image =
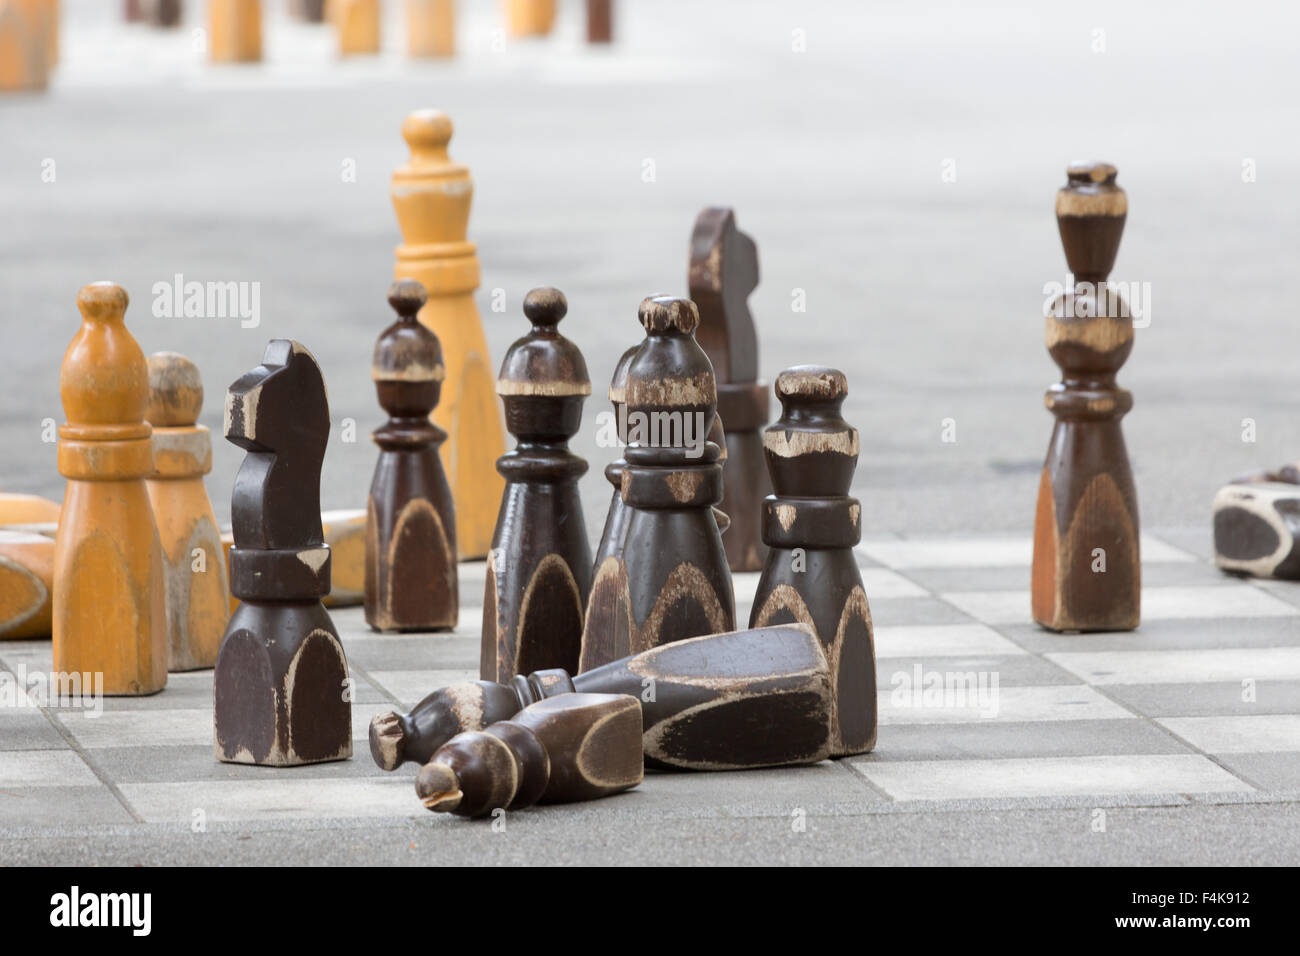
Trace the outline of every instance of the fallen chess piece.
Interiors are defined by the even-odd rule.
[[[632,696],[572,693],[535,702],[507,720],[495,722],[484,730],[461,732],[439,748],[417,774],[414,788],[426,809],[476,818],[500,809],[517,811],[539,803],[562,803],[595,799],[636,787],[643,779],[641,707]]]
[[[1295,464],[1288,464],[1274,472],[1260,472],[1238,477],[1218,491],[1213,502],[1214,552],[1216,565],[1224,571],[1261,577],[1300,581],[1300,471]]]
[[[510,717],[536,701],[572,693],[628,694],[640,700],[643,717],[642,744],[646,765],[657,769],[726,770],[815,763],[829,756],[832,704],[829,668],[819,640],[808,626],[799,624],[707,635],[661,646],[573,676],[557,668],[514,677],[507,685],[484,681],[454,684],[429,694],[409,714],[385,713],[372,719],[369,734],[371,754],[379,767],[391,771],[407,761],[427,762],[442,745],[461,732],[478,730]]]

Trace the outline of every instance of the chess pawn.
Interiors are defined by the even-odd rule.
[[[764,499],[763,539],[770,548],[757,587],[750,619],[750,627],[801,623],[813,628],[827,657],[834,696],[830,753],[834,756],[863,753],[874,748],[877,734],[876,670],[871,613],[853,550],[860,539],[860,502],[848,495],[859,454],[859,433],[840,416],[848,385],[842,371],[818,366],[797,366],[781,372],[774,387],[782,408],[782,416],[763,432],[764,450],[775,493]]]
[[[150,391],[146,420],[151,424],[154,468],[146,484],[162,548],[170,672],[210,668],[214,665],[228,618],[228,579],[219,529],[202,477],[211,471],[211,441],[208,428],[197,424],[203,401],[203,389],[198,370],[190,360],[174,352],[160,352],[147,359]]]
[[[57,17],[47,0],[7,0],[0,4],[0,92],[44,90],[47,86],[49,75],[54,66],[53,53],[56,48]]]
[[[211,59],[213,63],[234,62],[259,62],[262,58],[262,17],[260,0],[208,0],[208,39]]]
[[[291,16],[308,23],[321,23],[326,19],[325,10],[327,5],[326,0],[291,0],[290,9]]]
[[[1068,183],[1057,193],[1055,214],[1075,286],[1048,305],[1045,342],[1064,379],[1046,392],[1046,405],[1056,420],[1041,477],[1035,520],[1031,610],[1037,623],[1055,631],[1130,630],[1138,627],[1140,615],[1140,567],[1137,499],[1119,420],[1132,408],[1132,394],[1116,385],[1116,376],[1133,347],[1133,325],[1128,306],[1106,282],[1116,256],[1127,212],[1126,194],[1115,182],[1116,168],[1105,164],[1073,164],[1067,169]]]
[[[472,296],[479,284],[479,264],[474,243],[466,240],[473,186],[466,166],[450,161],[446,150],[452,134],[452,120],[435,110],[421,110],[407,116],[401,131],[411,149],[410,162],[393,173],[392,198],[404,241],[397,249],[396,278],[414,278],[423,284],[429,297],[418,318],[435,332],[442,346],[448,386],[434,414],[434,421],[449,434],[440,451],[452,492],[458,524],[458,545],[460,558],[482,558],[489,550],[503,485],[494,462],[506,449],[483,326]]]
[[[0,639],[36,638],[50,636],[52,625],[53,570],[55,542],[51,537],[31,531],[0,527]]]
[[[612,0],[586,0],[586,20],[587,42],[591,44],[608,44],[612,42]]]
[[[577,668],[582,636],[584,610],[591,586],[592,561],[577,481],[587,470],[587,463],[568,449],[568,441],[581,427],[583,402],[592,390],[582,352],[556,329],[568,306],[560,290],[539,287],[527,293],[523,311],[533,326],[527,335],[513,343],[504,357],[496,387],[503,403],[508,430],[517,438],[517,448],[498,459],[497,468],[506,482],[488,564],[483,614],[480,677],[490,680],[508,681],[512,676],[545,667]]]
[[[379,0],[330,0],[333,7],[331,21],[337,26],[340,55],[370,54],[379,53],[381,46],[381,12]]]
[[[622,473],[625,463],[621,457],[605,467],[604,474],[613,489],[604,527],[594,560],[593,576],[606,561],[621,554],[625,537],[627,512],[621,495]],[[612,406],[618,442],[626,442],[625,395],[626,391],[627,369],[640,346],[640,342],[624,352],[617,363],[607,394]]]
[[[229,553],[231,591],[241,602],[229,621],[214,671],[214,748],[217,759],[227,762],[288,766],[349,758],[352,750],[348,668],[339,637],[320,600],[330,589],[330,550],[323,540],[319,499],[320,471],[330,428],[325,383],[314,357],[298,342],[280,339],[268,343],[262,364],[233,382],[225,399],[225,438],[248,452],[235,478],[231,508],[234,544]]]
[[[506,0],[506,15],[509,34],[516,37],[533,36],[544,36],[550,33],[556,16],[556,0]]]
[[[129,297],[119,285],[101,281],[81,288],[77,300],[84,322],[64,355],[59,386],[68,423],[59,428],[58,469],[68,479],[55,543],[52,610],[53,664],[55,672],[102,672],[104,692],[111,695],[144,695],[160,691],[166,683],[168,650],[162,553],[144,480],[152,471],[151,429],[144,419],[148,401],[148,373],[144,354],[123,323]]]
[[[644,299],[638,313],[648,336],[628,367],[626,393],[627,441],[620,493],[628,512],[623,553],[598,567],[592,588],[583,640],[581,666],[585,670],[671,641],[734,629],[734,602],[731,579],[713,506],[722,499],[720,448],[706,437],[716,415],[716,389],[709,359],[693,338],[699,317],[691,300],[664,296]]]
[[[426,808],[434,812],[449,812],[468,817],[484,816],[498,809],[514,811],[539,803],[562,803],[595,799],[636,787],[643,777],[641,708],[636,698],[625,695],[585,694],[573,693],[532,703],[507,720],[499,721],[481,730],[462,732],[440,747],[416,775],[416,792]]]
[[[406,0],[408,55],[412,57],[431,57],[438,58],[455,56],[455,0]]]
[[[425,301],[424,287],[410,279],[393,283],[387,299],[399,318],[378,337],[371,372],[381,404],[390,418],[373,436],[380,449],[369,496],[366,538],[365,617],[374,630],[418,631],[454,628],[458,618],[458,586],[455,546],[456,526],[450,491],[436,450],[447,434],[428,419],[438,402],[445,372],[437,336],[417,321],[416,314]]]
[[[664,645],[574,676],[557,668],[514,677],[506,684],[481,681],[456,684],[430,693],[409,714],[385,713],[373,718],[369,732],[371,755],[381,769],[392,770],[409,761],[427,762],[439,748],[458,733],[483,729],[538,701],[568,694],[627,694],[640,702],[642,713],[642,747],[646,765],[657,769],[726,770],[814,763],[828,756],[832,695],[827,662],[818,639],[805,624],[708,635]]]
[[[710,207],[698,214],[692,237],[688,279],[691,298],[699,310],[700,324],[696,337],[712,363],[717,383],[718,415],[725,427],[724,493],[721,508],[732,522],[723,542],[732,572],[761,570],[767,552],[759,530],[764,498],[771,490],[765,466],[761,430],[770,417],[767,383],[759,380],[757,335],[746,299],[760,281],[755,241],[736,228],[734,212],[728,207]]]

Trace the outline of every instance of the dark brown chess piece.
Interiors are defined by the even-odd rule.
[[[626,527],[627,510],[624,506],[621,493],[622,473],[625,462],[621,456],[605,468],[604,474],[613,489],[604,527],[594,560],[594,570],[598,570],[604,561],[621,553]],[[641,343],[637,343],[624,352],[616,365],[608,391],[608,397],[611,403],[619,441],[626,442],[625,401],[627,370]]]
[[[439,401],[445,371],[439,341],[433,332],[419,322],[416,315],[426,300],[425,291],[418,281],[406,279],[393,283],[387,299],[399,318],[380,335],[375,347],[371,371],[380,404],[390,417],[372,436],[380,449],[369,495],[365,547],[365,614],[368,625],[377,630],[416,631],[447,629],[456,626],[458,610],[455,518],[450,488],[437,450],[447,433],[428,418]]]
[[[877,695],[873,631],[869,605],[853,550],[861,535],[860,501],[848,495],[859,453],[859,433],[840,416],[847,389],[846,377],[838,370],[817,366],[798,366],[781,372],[774,387],[784,413],[766,430],[762,439],[775,493],[764,500],[763,538],[770,548],[754,599],[750,627],[804,623],[817,633],[828,660],[834,696],[831,742],[831,756],[863,753],[874,748],[877,732]]]
[[[339,637],[320,600],[330,591],[330,550],[323,540],[319,494],[321,468],[330,428],[325,383],[314,357],[296,341],[280,339],[269,342],[261,365],[236,380],[227,391],[224,432],[227,439],[248,452],[235,480],[231,508],[234,543],[229,554],[231,592],[242,601],[227,626],[214,672],[215,753],[220,761],[283,766],[346,759],[352,754],[348,667]]]
[[[612,42],[612,0],[586,0],[586,16],[587,38],[588,43],[597,44],[607,44]]]
[[[722,499],[722,471],[719,446],[706,440],[716,412],[716,390],[709,359],[692,337],[699,317],[690,299],[654,296],[643,301],[638,312],[648,337],[629,364],[626,394],[627,441],[620,490],[628,512],[623,552],[599,566],[593,583],[583,638],[581,666],[584,670],[667,642],[734,629],[734,601],[731,579],[713,506]]]
[[[1056,216],[1074,284],[1047,307],[1045,344],[1064,377],[1046,393],[1046,404],[1056,420],[1041,478],[1035,520],[1032,590],[1032,613],[1038,624],[1055,631],[1128,630],[1138,627],[1140,616],[1140,567],[1137,499],[1120,422],[1133,405],[1132,394],[1116,384],[1116,375],[1133,348],[1133,322],[1127,303],[1105,282],[1115,260],[1126,217],[1127,200],[1112,165],[1092,163],[1070,165],[1067,184],[1056,195]]]
[[[371,720],[370,751],[377,765],[389,771],[408,761],[427,762],[440,746],[462,731],[477,730],[510,717],[536,700],[574,693],[628,694],[640,700],[644,727],[642,741],[646,765],[657,769],[722,770],[813,763],[828,757],[832,696],[828,665],[819,640],[805,624],[714,634],[664,645],[574,676],[558,669],[513,677],[507,685],[481,681],[451,685],[427,695],[409,714],[385,713]]]
[[[758,380],[758,342],[747,299],[760,280],[755,241],[737,229],[732,208],[709,207],[698,215],[692,236],[689,272],[689,292],[699,311],[700,325],[695,336],[712,363],[717,385],[717,409],[727,437],[722,508],[732,523],[723,541],[731,571],[754,571],[762,569],[766,551],[760,532],[762,501],[772,491],[764,464],[761,431],[769,416],[768,384]]]
[[[497,468],[506,481],[488,562],[482,625],[480,676],[488,680],[507,680],[516,674],[546,667],[577,668],[581,643],[584,610],[591,585],[592,561],[577,481],[587,470],[587,463],[568,449],[568,441],[581,427],[582,406],[592,387],[580,349],[558,332],[557,325],[567,311],[567,302],[559,289],[541,288],[528,292],[523,310],[532,324],[530,332],[512,345],[504,358],[495,387],[504,404],[506,427],[517,439],[517,448],[498,459]]]
[[[416,793],[428,810],[472,817],[487,815],[498,809],[515,811],[540,803],[562,803],[595,799],[636,787],[643,777],[641,708],[636,698],[625,695],[585,694],[572,693],[532,703],[507,720],[495,722],[483,730],[462,732],[440,747],[416,775]]]

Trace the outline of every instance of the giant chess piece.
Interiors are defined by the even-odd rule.
[[[625,537],[627,512],[621,496],[622,473],[626,461],[621,457],[605,467],[604,474],[613,489],[602,534],[594,559],[593,576],[607,559],[620,555]],[[612,406],[618,441],[626,442],[625,413],[625,401],[627,370],[641,343],[627,349],[617,362],[607,394]]]
[[[642,744],[646,765],[657,769],[726,770],[813,763],[828,757],[832,698],[828,665],[820,643],[810,628],[802,624],[708,635],[661,646],[571,677],[566,671],[552,669],[514,677],[506,685],[485,681],[454,684],[427,695],[409,714],[385,713],[373,718],[369,732],[371,754],[379,767],[391,771],[407,761],[427,762],[441,746],[461,732],[478,730],[511,717],[534,702],[567,694],[627,694],[641,703],[643,729]]]
[[[733,209],[713,206],[700,212],[692,234],[689,273],[689,294],[701,315],[696,337],[712,363],[716,380],[718,416],[725,430],[727,452],[723,465],[724,490],[721,508],[732,522],[723,540],[731,571],[757,571],[763,567],[766,550],[759,530],[763,499],[771,490],[763,460],[763,441],[760,432],[769,419],[768,383],[758,380],[758,341],[747,299],[760,280],[755,241],[736,227]]]
[[[330,551],[323,539],[319,499],[320,473],[330,427],[324,379],[313,356],[298,342],[280,339],[269,342],[262,363],[229,386],[225,410],[225,437],[248,452],[235,480],[231,506],[234,542],[229,554],[231,589],[241,602],[226,628],[214,674],[215,754],[221,761],[282,766],[346,759],[352,755],[351,716],[344,651],[332,621],[319,600],[330,590]]]
[[[152,426],[153,470],[146,483],[163,553],[170,671],[183,671],[212,668],[229,618],[227,568],[220,533],[203,478],[213,467],[210,429],[197,423],[203,400],[203,388],[198,369],[188,358],[173,352],[160,352],[148,357],[150,396],[146,417]]]
[[[450,490],[436,449],[447,434],[428,419],[438,402],[444,376],[441,350],[435,334],[417,321],[416,314],[425,301],[425,291],[417,281],[406,279],[392,284],[388,301],[400,317],[378,337],[371,368],[380,403],[390,417],[387,423],[373,433],[380,450],[370,491],[365,540],[365,617],[372,629],[402,631],[448,629],[456,625],[458,613],[458,588],[456,554],[456,523]]]
[[[259,62],[262,58],[262,21],[261,0],[208,0],[208,41],[210,58],[214,63],[237,62]]]
[[[451,119],[436,110],[421,110],[408,115],[401,130],[411,150],[410,162],[393,172],[391,195],[404,241],[397,249],[396,278],[414,278],[424,285],[429,297],[418,318],[436,333],[443,348],[447,385],[433,419],[450,436],[440,449],[455,504],[460,558],[482,558],[488,553],[503,485],[494,463],[506,448],[494,389],[493,372],[480,317],[473,298],[480,276],[475,244],[466,240],[473,186],[467,167],[448,158],[447,147],[452,134]]]
[[[487,729],[462,732],[440,747],[416,775],[416,793],[428,810],[474,817],[487,815],[498,809],[514,811],[539,803],[560,803],[597,799],[637,786],[643,777],[641,708],[636,698],[626,695],[586,694],[573,693],[534,702],[507,720],[492,723]]]
[[[482,624],[480,677],[504,682],[516,674],[548,667],[578,668],[584,612],[591,585],[591,555],[577,481],[587,470],[587,463],[569,450],[567,442],[580,429],[583,403],[592,390],[581,351],[556,329],[568,308],[560,290],[540,287],[528,293],[523,310],[533,326],[528,334],[513,343],[504,358],[496,386],[504,404],[507,429],[519,440],[516,449],[500,458],[496,466],[506,482],[488,564]]]
[[[1035,521],[1032,578],[1033,619],[1054,631],[1132,630],[1140,619],[1140,564],[1137,498],[1119,420],[1132,408],[1132,394],[1116,384],[1116,374],[1132,351],[1134,327],[1128,305],[1106,282],[1116,256],[1126,218],[1127,198],[1116,182],[1116,168],[1106,164],[1073,164],[1067,170],[1068,182],[1056,195],[1056,215],[1074,285],[1050,304],[1046,318],[1046,344],[1064,379],[1046,392],[1046,404],[1056,420],[1041,477]]]
[[[764,500],[763,538],[770,548],[754,599],[750,627],[797,623],[809,625],[818,636],[828,660],[834,696],[831,742],[831,756],[863,753],[874,748],[877,732],[877,691],[872,619],[853,549],[861,535],[861,506],[849,493],[859,452],[859,432],[843,420],[840,410],[848,390],[845,376],[838,370],[817,366],[798,366],[781,372],[774,387],[784,413],[763,435],[765,453],[775,492]]]
[[[61,673],[102,673],[104,692],[111,695],[146,695],[162,689],[166,682],[168,650],[162,553],[144,480],[152,470],[151,428],[144,419],[148,402],[148,370],[143,352],[123,323],[129,297],[121,287],[105,281],[82,287],[76,300],[84,322],[64,354],[59,387],[68,424],[59,427],[58,470],[68,480],[57,531],[53,573],[52,624],[54,670]]]
[[[735,617],[731,577],[713,507],[722,497],[722,469],[719,446],[706,439],[716,414],[716,390],[710,361],[693,337],[699,317],[690,299],[656,296],[643,301],[638,313],[648,338],[629,364],[626,397],[628,436],[621,490],[628,512],[623,553],[601,563],[593,583],[583,640],[581,664],[583,670],[675,640],[733,630]]]
[[[58,25],[57,9],[46,0],[8,0],[0,4],[0,92],[46,90],[50,74],[56,64]]]

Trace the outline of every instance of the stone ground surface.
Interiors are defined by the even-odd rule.
[[[203,422],[219,432],[223,386],[259,361],[267,337],[299,338],[323,364],[335,423],[322,483],[325,508],[357,507],[369,486],[379,414],[367,368],[399,237],[387,194],[390,171],[405,159],[400,120],[412,108],[439,106],[457,122],[452,151],[477,180],[471,231],[484,265],[479,303],[494,356],[523,331],[522,294],[540,283],[561,286],[571,302],[564,329],[585,351],[599,397],[616,357],[639,337],[635,307],[646,293],[684,291],[689,228],[703,205],[730,204],[759,245],[764,280],[752,299],[767,378],[794,362],[837,364],[851,381],[846,413],[864,439],[856,483],[869,540],[861,552],[878,632],[883,726],[875,755],[802,770],[651,778],[635,792],[598,803],[511,814],[505,832],[423,813],[404,774],[382,776],[362,752],[349,763],[283,772],[216,764],[209,749],[210,675],[180,675],[156,698],[108,701],[103,717],[25,707],[0,711],[0,848],[14,862],[600,862],[1295,863],[1300,857],[1300,588],[1223,578],[1207,564],[1209,499],[1227,476],[1296,458],[1291,315],[1282,293],[1300,245],[1300,128],[1295,121],[1297,8],[1278,4],[1177,4],[1015,5],[625,2],[612,50],[586,49],[573,3],[548,41],[493,48],[498,5],[462,3],[459,58],[446,64],[408,64],[393,15],[383,56],[337,63],[327,30],[290,23],[268,2],[267,63],[215,69],[194,52],[199,3],[184,31],[163,34],[119,25],[115,3],[64,0],[63,63],[47,94],[0,99],[0,283],[6,351],[0,385],[0,488],[62,496],[45,420],[60,421],[57,364],[77,325],[76,288],[111,277],[134,296],[127,323],[147,351],[173,348],[197,359],[209,390]],[[1039,397],[1056,372],[1041,344],[1043,284],[1067,278],[1051,209],[1067,161],[1091,156],[1116,163],[1132,205],[1114,279],[1149,284],[1149,321],[1121,378],[1137,401],[1125,424],[1145,524],[1145,622],[1137,634],[1054,638],[1027,625],[1028,531],[1050,420]],[[468,606],[455,635],[385,638],[367,635],[358,609],[335,615],[361,686],[355,723],[475,669],[478,609]],[[151,288],[175,276],[260,283],[260,322],[155,317]],[[922,672],[997,674],[1000,713],[890,703],[897,677]],[[607,498],[600,468],[613,454],[595,443],[598,396],[573,447],[594,464],[582,487],[594,536]],[[208,487],[223,521],[240,452],[218,438]],[[0,643],[5,667],[49,668],[48,643]],[[462,594],[481,594],[482,565],[463,566]],[[737,579],[741,606],[754,582]]]

